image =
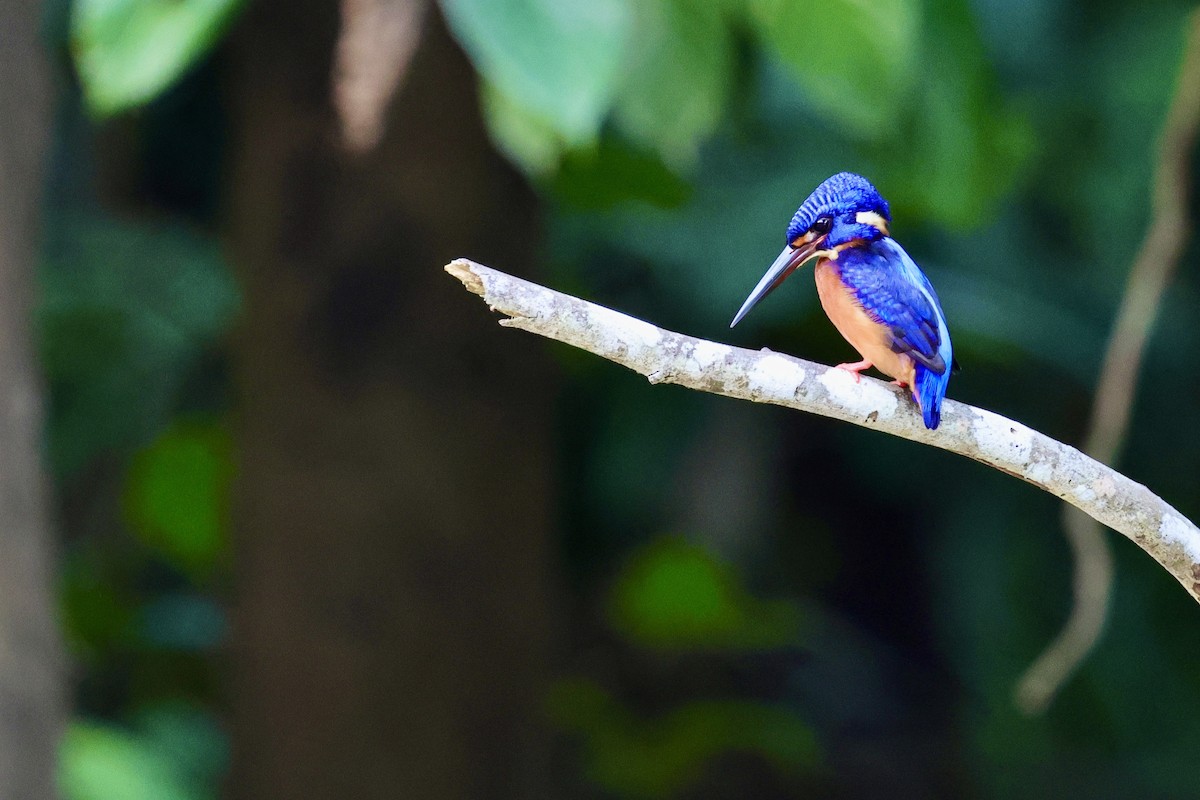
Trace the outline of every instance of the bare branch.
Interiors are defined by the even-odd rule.
[[[925,428],[914,404],[899,389],[865,375],[858,383],[845,371],[766,350],[753,351],[671,332],[618,312],[535,284],[465,259],[458,259],[444,268],[506,317],[499,324],[525,330],[587,350],[642,374],[653,383],[670,383],[738,399],[773,404],[835,418],[963,455],[1024,480],[1072,504],[1100,522],[1127,536],[1160,563],[1200,602],[1200,529],[1145,487],[1067,445],[992,412],[948,399],[943,407],[941,426],[934,432]]]
[[[1101,462],[1113,465],[1120,454],[1130,419],[1143,355],[1167,285],[1178,266],[1191,232],[1188,217],[1190,162],[1200,128],[1200,10],[1191,15],[1179,76],[1159,144],[1153,187],[1151,224],[1131,269],[1098,380],[1084,451]],[[1042,711],[1086,657],[1101,635],[1107,615],[1112,581],[1112,556],[1099,524],[1064,505],[1062,522],[1075,559],[1074,606],[1063,630],[1020,680],[1016,691],[1017,705],[1029,714]]]

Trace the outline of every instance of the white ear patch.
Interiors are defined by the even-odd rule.
[[[885,235],[889,235],[887,220],[878,213],[867,211],[861,211],[856,213],[856,222],[874,227]]]

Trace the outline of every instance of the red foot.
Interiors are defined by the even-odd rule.
[[[896,379],[892,381],[891,380],[890,384],[898,387],[904,389],[909,388],[908,384],[904,382],[899,379]]]
[[[860,381],[861,377],[860,372],[865,369],[873,367],[873,365],[870,361],[865,359],[861,361],[852,363],[845,363],[836,365],[836,368],[844,370],[853,374],[856,384]]]

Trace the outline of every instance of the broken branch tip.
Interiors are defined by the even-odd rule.
[[[482,279],[474,269],[475,263],[465,258],[458,258],[445,265],[445,271],[460,280],[467,290],[480,296],[484,295],[484,287]]]

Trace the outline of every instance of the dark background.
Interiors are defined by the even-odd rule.
[[[659,386],[584,353],[508,329],[440,268],[461,255],[694,335],[834,363],[855,357],[824,317],[803,271],[731,333],[727,323],[779,249],[794,207],[825,177],[844,168],[868,175],[891,202],[895,234],[938,286],[963,368],[948,392],[1071,443],[1082,441],[1101,357],[1130,266],[1148,225],[1155,145],[1177,77],[1190,6],[1179,2],[935,0],[555,0],[290,0],[53,0],[9,3],[0,39],[5,199],[0,365],[7,386],[0,505],[4,517],[1,734],[25,748],[0,765],[6,796],[46,796],[55,777],[64,798],[240,798],[1195,797],[1200,740],[1200,612],[1174,580],[1127,540],[1109,532],[1117,569],[1110,624],[1095,653],[1043,716],[1018,712],[1013,687],[1070,611],[1072,566],[1055,499],[1003,474],[941,451],[812,416]],[[1198,249],[1192,241],[1161,306],[1120,467],[1193,519],[1200,518]],[[33,445],[44,417],[43,494]]]

